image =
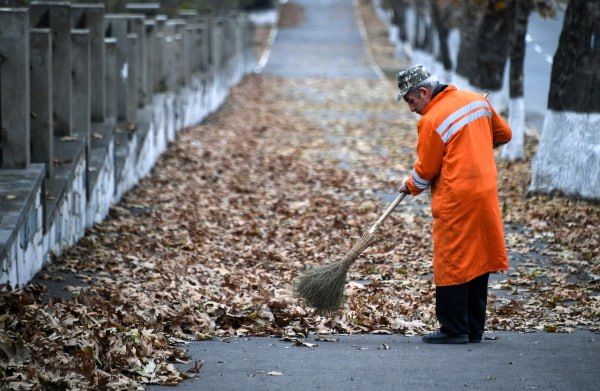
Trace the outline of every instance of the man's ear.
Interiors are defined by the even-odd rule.
[[[420,87],[419,90],[422,97],[423,98],[428,100],[431,99],[432,95],[432,90],[429,89],[424,87]]]

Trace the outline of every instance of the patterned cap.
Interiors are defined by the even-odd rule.
[[[398,72],[396,78],[399,90],[396,101],[402,100],[404,96],[411,88],[425,80],[431,76],[431,72],[428,71],[424,66],[420,64],[416,64]]]

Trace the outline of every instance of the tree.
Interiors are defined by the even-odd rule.
[[[438,33],[439,49],[440,51],[437,60],[442,63],[445,71],[452,71],[452,62],[448,45],[448,38],[450,26],[448,22],[450,19],[450,7],[446,4],[442,4],[437,0],[430,0],[430,7],[433,24]]]
[[[514,24],[510,49],[509,92],[509,124],[513,133],[512,141],[503,147],[501,157],[505,160],[522,160],[524,156],[525,113],[523,80],[524,78],[524,63],[526,43],[526,36],[529,16],[532,10],[532,3],[529,1],[517,1],[513,3],[513,14]]]
[[[459,26],[460,38],[460,45],[457,57],[456,69],[455,71],[458,76],[468,81],[476,71],[476,66],[475,61],[477,49],[477,37],[479,26],[483,17],[480,5],[480,1],[476,0],[463,0],[462,7],[462,18]]]
[[[408,0],[389,0],[388,2],[392,12],[391,23],[397,30],[397,36],[392,40],[396,45],[396,58],[401,58],[406,57],[410,59],[412,55],[412,50],[408,36],[406,16],[406,11],[409,6]]]
[[[489,1],[483,18],[478,27],[475,60],[476,65],[469,77],[470,83],[475,87],[487,90],[491,92],[501,90],[503,82],[503,78],[509,51],[511,34],[513,25],[513,6],[514,0],[507,0],[505,1]]]
[[[420,49],[431,54],[433,47],[433,40],[432,27],[428,13],[427,5],[419,0],[416,0],[414,5],[416,17],[415,18],[413,41],[413,48]]]
[[[391,21],[393,25],[397,26],[398,30],[398,39],[404,42],[408,40],[408,37],[406,21],[406,8],[408,7],[407,0],[394,0],[389,2],[392,14]]]
[[[600,3],[596,0],[571,0],[567,8],[558,47],[553,62],[547,112],[537,152],[532,163],[532,180],[529,191],[546,193],[559,192],[569,196],[600,200],[600,65]]]

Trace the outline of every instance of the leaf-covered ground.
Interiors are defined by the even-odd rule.
[[[152,172],[111,211],[109,219],[91,229],[84,239],[43,271],[33,283],[19,290],[2,293],[0,321],[0,375],[9,389],[69,388],[98,389],[133,389],[147,383],[175,384],[188,374],[178,371],[172,363],[188,359],[179,341],[239,335],[270,335],[301,338],[310,333],[381,333],[420,334],[435,328],[434,289],[431,280],[431,221],[426,194],[404,202],[379,231],[379,240],[350,267],[344,309],[330,316],[319,316],[292,296],[291,286],[306,267],[341,258],[380,215],[414,160],[416,117],[394,102],[394,84],[388,81],[292,80],[252,74],[236,87],[221,110],[200,126],[182,131]],[[591,203],[544,196],[526,196],[536,139],[527,139],[527,161],[515,163],[498,162],[500,193],[512,270],[492,278],[487,329],[491,330],[566,332],[578,327],[600,332],[600,232],[600,206]],[[376,61],[391,63],[386,32],[369,6],[361,1],[361,8]],[[73,299],[58,299],[46,288],[55,284],[70,291]],[[190,373],[201,371],[201,363],[189,363]]]

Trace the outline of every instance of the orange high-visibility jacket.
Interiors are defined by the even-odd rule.
[[[423,115],[418,123],[417,160],[406,185],[413,196],[431,186],[432,201],[434,253],[433,259],[434,281],[437,286],[447,286],[465,283],[485,273],[509,269],[498,198],[496,165],[493,149],[494,144],[504,144],[511,140],[512,133],[506,121],[500,117],[485,98],[475,93],[459,90],[451,84],[435,96],[423,110]]]

